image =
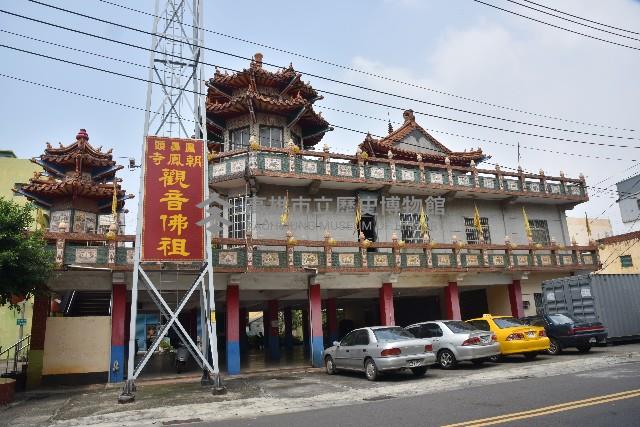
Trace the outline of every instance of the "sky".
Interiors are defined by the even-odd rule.
[[[315,88],[387,104],[389,108],[328,95],[315,106],[331,124],[384,136],[389,118],[396,127],[402,122],[402,109],[415,109],[417,121],[454,152],[480,147],[493,157],[487,161],[515,168],[518,164],[516,144],[521,143],[521,166],[526,170],[557,176],[562,169],[569,178],[584,173],[588,184],[608,190],[589,189],[591,200],[566,213],[570,216],[611,219],[616,233],[630,231],[621,222],[613,184],[639,171],[639,148],[623,148],[618,145],[640,146],[639,100],[640,96],[640,51],[608,44],[537,23],[467,0],[417,0],[287,1],[203,1],[205,29],[269,46],[260,46],[206,31],[205,47],[245,57],[261,51],[265,62],[285,67],[291,62],[296,70],[399,95],[417,100],[401,99],[303,75]],[[116,160],[125,166],[133,156],[139,163],[144,123],[144,112],[10,79],[6,75],[144,109],[148,84],[0,47],[0,149],[11,149],[22,159],[41,155],[46,142],[70,144],[81,127],[87,129],[92,145],[112,148]],[[15,47],[146,79],[150,52],[113,43],[0,13],[0,44]],[[150,46],[150,35],[61,12],[26,0],[3,2],[0,9],[100,36],[144,47]],[[604,23],[640,33],[640,2],[628,0],[565,0],[552,2],[555,8]],[[96,0],[41,0],[43,2],[147,31],[152,30],[152,18]],[[599,37],[640,48],[640,40],[618,37],[539,14],[504,0],[490,0],[492,4]],[[365,134],[336,129],[322,139],[334,152],[353,153]],[[234,69],[247,68],[248,61],[207,50],[203,61]],[[139,169],[119,173],[126,191],[138,195]],[[152,13],[155,1],[109,0]],[[21,37],[26,36],[130,62],[119,62]],[[137,201],[128,201],[127,232],[134,232]],[[465,124],[457,120],[541,135],[537,137]],[[424,102],[522,122],[515,123],[434,106]],[[553,140],[542,136],[584,141],[592,144]],[[579,157],[575,154],[608,157],[613,160]],[[213,76],[213,66],[205,66],[205,77]],[[538,151],[534,148],[574,154],[567,155]],[[628,37],[640,39],[640,34],[622,32]],[[367,118],[334,109],[374,117]]]

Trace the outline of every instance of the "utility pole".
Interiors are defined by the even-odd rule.
[[[208,167],[206,141],[206,112],[204,100],[204,72],[203,68],[204,36],[202,8],[204,0],[156,0],[154,16],[145,113],[144,138],[157,137],[204,140],[204,168],[203,179],[204,199],[208,199]],[[135,360],[136,321],[139,285],[140,280],[155,294],[152,298],[164,316],[169,320],[164,329],[173,328],[203,369],[202,384],[213,384],[213,393],[221,393],[225,391],[220,378],[218,362],[212,258],[211,232],[203,227],[205,255],[196,280],[188,290],[178,307],[171,309],[144,270],[144,261],[141,253],[144,203],[145,151],[143,147],[142,154],[138,218],[132,287],[130,335],[127,378],[119,402],[124,403],[134,400],[135,380],[148,361],[157,344],[152,344],[152,350],[147,352],[136,367]],[[203,321],[202,338],[199,347],[191,340],[177,318],[178,313],[183,309],[190,295],[200,286],[201,317]]]

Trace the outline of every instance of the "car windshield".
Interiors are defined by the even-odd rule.
[[[445,325],[454,333],[464,333],[478,330],[478,328],[477,328],[472,325],[465,322],[459,321],[450,321],[448,322],[444,322]]]
[[[548,316],[552,322],[557,325],[566,324],[571,324],[577,322],[578,320],[568,315],[564,314],[552,314]]]
[[[507,328],[522,326],[524,325],[521,321],[515,318],[511,317],[505,317],[503,318],[493,318],[493,320],[498,327],[502,329]]]
[[[411,333],[399,327],[393,327],[395,328],[390,328],[374,329],[373,331],[377,341],[387,341],[406,340],[415,338]]]

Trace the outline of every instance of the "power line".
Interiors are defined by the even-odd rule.
[[[559,128],[551,126],[521,121],[458,108],[401,95],[348,82],[320,75],[299,70],[299,72],[308,76],[370,92],[414,102],[425,104],[434,107],[486,118],[545,129],[576,134],[593,136],[625,140],[636,140],[636,137],[602,134],[571,129]],[[88,19],[149,35],[153,34],[150,32],[111,21],[52,5],[36,0],[28,0],[29,2]],[[251,58],[218,49],[214,49],[202,46],[206,50],[240,59],[251,61]],[[192,46],[195,46],[188,41],[164,37],[168,40]],[[263,64],[279,68],[286,68],[280,65],[266,62],[263,59]],[[316,89],[317,91],[338,96],[343,96],[341,95],[324,90]],[[443,119],[443,116],[431,115],[431,117]],[[459,122],[479,126],[471,122],[460,121]],[[203,63],[205,65],[211,65]]]
[[[592,20],[582,17],[566,12],[556,9],[550,7],[533,1],[528,0],[524,0],[525,2],[530,3],[543,8],[547,9],[579,19],[596,24],[606,27],[634,34],[640,34],[640,32],[633,31],[610,25],[602,23],[598,21]]]
[[[533,116],[588,126],[605,128],[624,131],[635,132],[635,130],[626,128],[568,119],[560,117],[527,111],[523,109],[501,105],[474,98],[467,97],[409,82],[393,78],[383,75],[336,63],[263,43],[247,39],[222,32],[204,28],[184,24],[209,33],[218,36],[272,50],[301,58],[307,60],[354,72],[379,79],[455,98],[488,106]],[[166,19],[166,18],[141,10],[106,0],[97,0],[99,2],[141,14],[161,19]]]
[[[638,38],[621,34],[601,28],[600,28],[587,24],[567,18],[530,6],[520,3],[514,0],[505,0],[507,1],[532,10],[563,20],[580,25],[603,32],[613,35],[629,39],[636,41],[640,41]]]
[[[471,0],[473,1],[505,12],[549,26],[554,28],[563,30],[571,33],[589,38],[600,41],[610,44],[635,50],[640,51],[640,48],[616,42],[573,30],[528,16],[516,12],[511,10],[500,7],[490,3],[485,2],[481,0]]]

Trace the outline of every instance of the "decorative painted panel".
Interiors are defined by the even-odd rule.
[[[245,168],[245,161],[243,160],[232,160],[230,164],[230,168],[231,174],[237,173],[244,172]]]
[[[568,185],[568,190],[569,194],[575,196],[579,196],[581,195],[581,191],[579,186],[573,185],[569,186]]]
[[[420,267],[421,265],[421,258],[419,254],[406,254],[405,256],[406,262],[406,266],[409,267]]]
[[[372,165],[369,169],[369,174],[371,178],[378,179],[385,179],[385,169],[381,167],[373,166]]]
[[[60,211],[51,211],[50,228],[50,232],[59,232],[59,224],[62,222],[66,223],[67,227],[70,227],[70,220],[71,210],[64,210]]]
[[[561,192],[561,190],[560,185],[556,184],[548,184],[548,189],[551,194],[560,194]]]
[[[218,256],[218,261],[219,265],[237,265],[238,263],[238,253],[234,251],[221,251]]]
[[[529,182],[527,183],[528,185],[529,191],[534,192],[540,192],[540,183],[536,182]]]
[[[436,254],[436,258],[437,266],[440,266],[447,267],[451,266],[451,256],[448,254]]]
[[[573,257],[572,255],[568,255],[564,254],[566,255],[561,255],[562,264],[565,265],[570,265],[574,263]]]
[[[337,164],[337,175],[339,176],[352,177],[353,175],[353,170],[351,165],[347,164]]]
[[[351,253],[340,253],[338,254],[339,266],[342,267],[355,267],[355,254]]]
[[[75,255],[75,262],[79,264],[97,264],[98,248],[76,248]]]
[[[529,256],[527,255],[515,255],[516,262],[518,266],[525,266],[529,265]]]
[[[306,266],[318,266],[319,264],[319,258],[318,253],[311,253],[303,252],[301,255],[301,263],[303,267]]]
[[[278,171],[282,171],[282,159],[278,158],[266,157],[264,160],[264,166],[266,170]]]
[[[543,266],[548,266],[552,265],[552,259],[551,255],[540,255],[540,264]]]
[[[218,163],[211,166],[211,176],[214,177],[222,176],[226,175],[226,163]]]
[[[469,176],[465,175],[460,175],[456,177],[458,185],[461,186],[471,186],[471,181]]]
[[[480,266],[480,260],[478,255],[474,254],[466,254],[465,257],[466,266],[471,267],[475,267]]]
[[[494,189],[496,185],[495,186],[495,181],[493,178],[483,177],[482,180],[482,184],[484,188]]]
[[[406,169],[401,169],[400,172],[400,180],[405,181],[414,181],[415,179],[415,171]]]
[[[262,266],[269,267],[275,267],[279,266],[279,254],[276,252],[264,252],[262,253],[261,254],[261,262]]]
[[[492,264],[495,266],[504,266],[505,264],[505,256],[503,255],[491,255]]]
[[[388,258],[387,254],[374,254],[373,257],[373,266],[376,267],[387,267],[388,265]]]
[[[442,173],[436,172],[430,172],[430,179],[431,183],[439,184],[443,184],[444,182],[443,176]]]
[[[126,256],[126,260],[127,264],[133,264],[134,262],[134,251],[136,251],[132,248],[128,249],[127,248]]]
[[[309,174],[318,174],[318,163],[314,161],[302,161],[302,173]]]
[[[74,211],[73,228],[73,232],[80,233],[95,233],[96,229],[97,215],[93,213],[76,210]]]
[[[588,254],[584,254],[582,255],[583,263],[586,264],[592,264],[594,263],[593,256],[594,255]]]
[[[506,186],[508,191],[519,191],[519,185],[518,181],[514,180],[505,180]]]

